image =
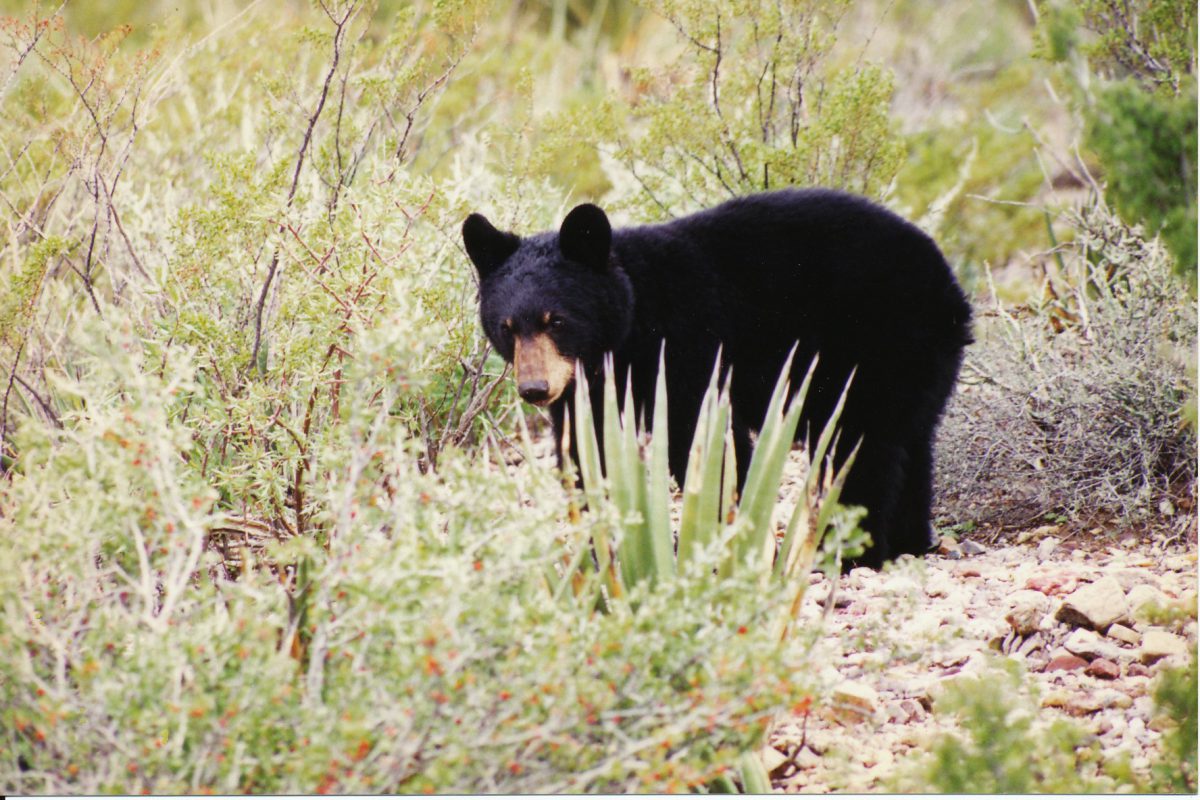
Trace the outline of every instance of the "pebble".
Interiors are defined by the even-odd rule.
[[[1058,539],[1052,537],[1042,540],[1038,545],[1036,551],[1037,557],[1039,561],[1046,561],[1054,552],[1058,547],[1060,543]]]
[[[1075,671],[1087,667],[1088,663],[1086,660],[1074,655],[1069,653],[1052,658],[1045,668],[1045,672],[1060,671]]]
[[[1164,608],[1168,603],[1167,597],[1155,587],[1145,584],[1133,586],[1127,596],[1127,604],[1137,618],[1142,618],[1150,608]]]
[[[1127,568],[1114,571],[1111,573],[1113,578],[1117,581],[1127,593],[1137,585],[1148,585],[1155,588],[1158,588],[1158,579],[1149,570],[1140,568]]]
[[[1179,636],[1157,629],[1148,629],[1144,634],[1138,658],[1145,664],[1152,664],[1166,657],[1186,654],[1188,650],[1186,641]]]
[[[1019,635],[1027,636],[1040,630],[1042,620],[1050,605],[1049,597],[1038,591],[1027,589],[1012,593],[1007,599],[1009,609],[1005,616],[1006,620]]]
[[[1038,591],[1047,595],[1061,595],[1075,591],[1079,584],[1079,576],[1073,573],[1060,571],[1052,574],[1041,574],[1030,577],[1026,582],[1025,588]]]
[[[1102,658],[1097,658],[1089,664],[1085,671],[1089,675],[1105,680],[1114,680],[1120,677],[1121,671],[1119,665],[1112,661]]]
[[[878,693],[871,687],[855,681],[844,681],[833,689],[833,710],[839,719],[852,722],[864,721],[873,717],[880,703]]]
[[[1113,623],[1106,632],[1107,636],[1123,643],[1135,646],[1141,644],[1141,634],[1134,630],[1118,623]]]
[[[1123,653],[1119,647],[1103,640],[1093,631],[1078,629],[1069,634],[1062,646],[1073,654],[1089,660],[1100,659],[1117,660]]]
[[[940,555],[949,559],[956,560],[963,558],[963,550],[954,538],[947,536],[943,536],[939,541],[937,552]]]
[[[1080,587],[1065,598],[1057,615],[1058,619],[1071,625],[1084,626],[1097,630],[1103,630],[1113,623],[1124,618],[1128,612],[1125,594],[1116,580],[1110,577],[1104,577],[1097,581]]]
[[[1023,544],[1030,541],[1048,536],[1058,532],[1060,526],[1056,525],[1044,525],[1034,529],[1020,532],[1016,540],[1018,544]]]
[[[982,555],[988,552],[986,548],[976,542],[970,540],[966,540],[959,545],[964,555],[969,556],[977,556]]]
[[[1140,663],[1134,662],[1127,667],[1127,675],[1133,677],[1147,677],[1152,673],[1147,667]]]
[[[1106,757],[1121,750],[1130,760],[1157,764],[1165,720],[1154,712],[1155,676],[1194,648],[1196,623],[1186,619],[1166,627],[1131,621],[1136,601],[1159,601],[1185,611],[1196,590],[1195,561],[1182,557],[1170,564],[1187,568],[1163,573],[1163,563],[1180,550],[1136,543],[1100,553],[1087,542],[1070,553],[1057,538],[1061,529],[1049,525],[1025,546],[1004,545],[971,555],[968,540],[954,543],[969,560],[931,557],[882,572],[858,569],[838,587],[839,604],[849,608],[830,617],[819,645],[825,656],[811,678],[830,693],[822,713],[783,721],[770,742],[790,760],[763,753],[780,764],[772,773],[776,789],[810,792],[878,793],[914,751],[924,752],[957,724],[935,705],[949,687],[992,674],[990,665],[1003,656],[989,651],[989,644],[1024,665],[1026,685],[1040,696],[1039,725],[1067,716],[1098,743]],[[1076,600],[1098,594],[1120,613],[1116,617],[1079,608]],[[1035,553],[1038,541],[1046,548],[1044,560]]]

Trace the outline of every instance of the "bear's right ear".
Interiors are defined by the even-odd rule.
[[[602,271],[608,266],[612,241],[612,228],[605,212],[597,206],[590,204],[578,205],[568,213],[561,226],[559,234],[559,245],[562,252],[566,257],[595,270]]]
[[[485,277],[505,262],[518,248],[521,240],[516,235],[498,230],[482,215],[473,212],[463,223],[462,232],[465,247],[481,278]]]

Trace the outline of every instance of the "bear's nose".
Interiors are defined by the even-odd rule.
[[[526,401],[533,404],[541,403],[547,400],[549,396],[549,383],[545,380],[532,380],[521,382],[518,386],[518,391],[521,397]]]

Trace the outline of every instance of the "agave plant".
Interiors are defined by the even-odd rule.
[[[665,370],[661,353],[649,445],[643,446],[645,425],[634,418],[635,408],[628,382],[623,405],[618,405],[611,359],[607,364],[603,400],[603,443],[597,437],[586,376],[579,370],[576,377],[576,420],[566,428],[576,436],[584,496],[591,512],[616,523],[591,525],[591,547],[578,547],[575,561],[560,579],[559,595],[572,585],[577,595],[606,607],[625,601],[635,587],[687,569],[701,559],[711,559],[711,568],[697,572],[717,580],[743,569],[757,573],[763,590],[789,593],[787,612],[774,620],[778,642],[784,642],[800,609],[822,540],[826,540],[833,562],[832,576],[836,581],[842,551],[862,544],[865,536],[856,526],[863,512],[839,507],[838,498],[857,449],[835,470],[831,457],[846,391],[811,449],[810,468],[782,537],[776,536],[775,512],[781,492],[784,473],[816,362],[809,370],[799,389],[792,393],[788,378],[792,360],[790,355],[776,383],[751,460],[743,492],[738,498],[728,381],[721,385],[719,368],[714,368],[701,408],[690,451],[677,530],[672,530]],[[756,793],[770,791],[770,782],[756,754],[751,753],[739,764],[744,789]]]

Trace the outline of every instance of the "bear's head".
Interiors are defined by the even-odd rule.
[[[571,210],[558,231],[523,238],[497,229],[482,215],[472,213],[463,224],[464,245],[479,274],[481,320],[485,333],[498,352],[513,366],[521,398],[543,407],[559,399],[572,383],[577,362],[590,374],[599,373],[604,353],[617,349],[630,331],[633,301],[632,288],[625,273],[614,260],[612,250],[613,231],[604,210],[586,203]]]

